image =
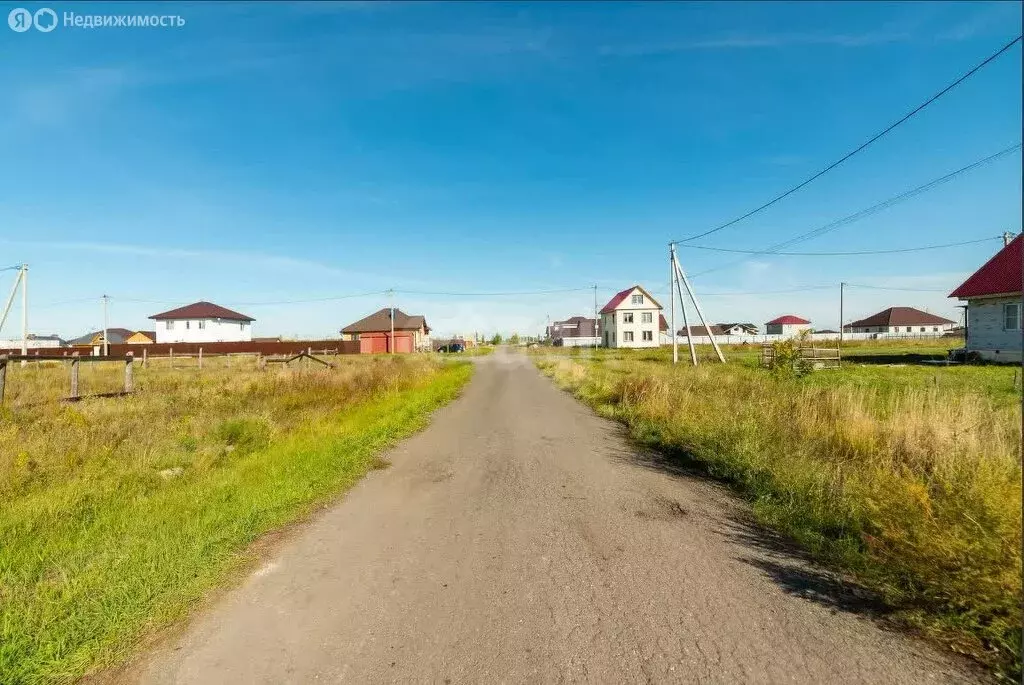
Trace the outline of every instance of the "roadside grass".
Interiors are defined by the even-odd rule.
[[[744,361],[671,366],[663,349],[640,355],[603,350],[584,355],[541,353],[534,358],[539,368],[604,415],[624,422],[637,441],[693,462],[714,477],[730,482],[750,500],[759,521],[791,537],[820,560],[849,574],[874,591],[893,609],[892,617],[984,663],[1004,677],[1018,679],[1021,671],[1021,536],[1020,399],[1014,368],[991,366],[922,367],[914,366],[846,365],[839,371],[819,371],[802,378],[770,373]]]
[[[256,371],[210,363],[201,370],[138,369],[139,394],[115,399],[88,399],[75,404],[27,401],[65,382],[60,368],[17,368],[8,380],[21,399],[0,413],[0,555],[0,683],[66,682],[124,659],[142,639],[185,615],[211,590],[253,561],[246,548],[259,536],[307,514],[354,483],[370,469],[388,467],[378,453],[426,424],[432,411],[456,397],[473,372],[471,363],[442,363],[423,355],[393,358],[340,358],[338,369]],[[92,369],[94,388],[117,383],[119,366]]]

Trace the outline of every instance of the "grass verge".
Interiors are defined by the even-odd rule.
[[[901,368],[891,368],[888,381],[881,367],[852,367],[802,378],[780,376],[742,364],[675,367],[653,360],[632,360],[621,355],[596,354],[588,358],[559,355],[537,356],[539,368],[603,414],[626,423],[634,439],[670,454],[685,456],[748,496],[759,521],[793,538],[820,560],[853,576],[893,608],[893,617],[982,662],[1007,678],[1019,678],[1021,666],[1021,491],[1019,402],[1006,402],[1002,386],[1012,386],[1011,369],[960,367],[928,371],[927,383]]]
[[[159,397],[142,395],[118,401],[100,400],[49,410],[35,418],[48,424],[42,430],[16,411],[6,410],[0,447],[23,446],[21,454],[2,454],[7,501],[0,516],[0,681],[7,683],[65,682],[123,659],[141,638],[185,615],[203,596],[247,562],[246,549],[257,537],[304,515],[352,485],[371,468],[380,468],[379,452],[425,425],[432,411],[456,397],[473,372],[471,364],[397,360],[361,360],[340,371],[239,377],[235,370],[219,380],[213,373],[200,391],[182,392],[172,400],[177,412],[148,417],[150,437],[132,432],[117,439],[119,423],[131,430],[137,424],[133,403],[150,411]],[[154,440],[168,452],[138,452],[149,440]],[[197,431],[193,426],[211,413],[218,418]],[[65,454],[41,453],[60,443]],[[174,385],[179,381],[166,378],[153,382]],[[306,406],[312,419],[297,417]],[[79,450],[70,444],[81,431]],[[312,411],[326,403],[330,411]],[[87,436],[102,435],[95,445]],[[262,406],[262,416],[250,410]]]

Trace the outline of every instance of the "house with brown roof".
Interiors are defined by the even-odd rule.
[[[611,348],[645,348],[658,347],[660,343],[660,332],[668,328],[662,313],[662,307],[645,289],[637,284],[615,294],[600,311],[600,330],[603,331],[602,342],[603,346]]]
[[[156,342],[156,335],[155,331],[136,331],[129,336],[123,342],[127,344],[152,344]]]
[[[871,333],[895,335],[924,335],[941,336],[956,326],[955,321],[911,307],[891,307],[882,311],[848,325],[844,330],[854,333]]]
[[[1024,272],[1022,268],[1022,236],[1018,235],[1007,243],[1002,249],[949,295],[967,303],[966,349],[968,353],[975,353],[984,360],[1021,362],[1022,346],[1021,319],[1022,279]]]
[[[415,350],[429,350],[431,345],[429,336],[430,329],[423,315],[409,315],[396,308],[386,307],[341,329],[342,339],[347,340],[359,340],[361,353],[411,352]]]
[[[207,301],[200,301],[188,305],[150,316],[155,322],[156,343],[172,343],[185,342],[190,343],[251,341],[253,318],[249,316]]]
[[[593,346],[600,342],[599,327],[596,319],[582,316],[574,316],[562,321],[554,321],[547,329],[547,336],[554,346]]]

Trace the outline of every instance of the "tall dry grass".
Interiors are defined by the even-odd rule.
[[[858,374],[855,368],[804,380],[739,366],[668,367],[660,363],[539,358],[538,366],[603,412],[627,423],[638,440],[697,459],[714,475],[734,483],[751,498],[758,518],[794,538],[820,558],[848,571],[877,592],[904,619],[1006,673],[1020,673],[1021,516],[1020,405],[993,400],[979,383],[978,392],[951,391],[940,384],[923,387],[849,384],[842,374]],[[869,369],[871,379],[885,370]]]
[[[378,451],[425,424],[432,410],[455,397],[472,372],[470,363],[446,364],[425,355],[381,358],[340,358],[338,368],[240,368],[236,360],[204,360],[204,368],[170,369],[163,366],[136,369],[138,393],[127,397],[86,399],[72,405],[52,400],[65,392],[66,370],[56,367],[15,367],[9,375],[9,402],[0,413],[0,640],[0,683],[64,682],[123,657],[141,636],[182,616],[209,588],[221,582],[244,562],[247,546],[261,534],[290,521],[352,484],[373,465]],[[121,364],[106,363],[82,370],[82,392],[116,391],[122,374]]]

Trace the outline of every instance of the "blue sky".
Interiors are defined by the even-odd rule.
[[[0,30],[0,263],[30,263],[30,329],[72,337],[101,325],[100,294],[112,295],[111,325],[146,329],[148,315],[202,297],[256,316],[256,335],[324,336],[389,302],[381,295],[313,303],[263,304],[395,289],[424,292],[506,292],[599,286],[601,300],[634,282],[664,292],[668,280],[666,244],[736,217],[810,175],[898,118],[1021,32],[1020,3],[703,4],[641,3],[419,3],[50,4],[59,14],[181,14],[183,28],[76,28],[60,26],[51,33]],[[1022,133],[1020,45],[864,153],[763,213],[702,240],[701,244],[757,250],[849,214],[1019,142]],[[876,257],[814,258],[763,256],[694,279],[710,319],[761,322],[787,311],[807,316],[820,328],[837,326],[838,281],[947,292],[999,248],[996,241],[949,250]],[[798,247],[810,251],[887,249],[968,240],[1021,229],[1021,157],[1016,153],[914,199]],[[592,291],[512,297],[468,297],[399,293],[393,301],[408,313],[424,313],[438,332],[540,331],[546,319],[593,311]],[[949,315],[956,311],[943,292],[852,290],[847,294],[848,319],[892,305],[918,306]],[[683,249],[683,266],[693,274],[734,261],[736,256]],[[828,284],[835,289],[777,293],[798,286]],[[0,337],[17,334],[10,322]]]

